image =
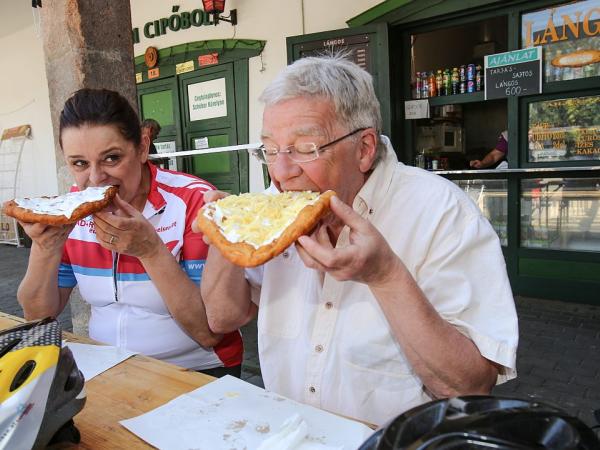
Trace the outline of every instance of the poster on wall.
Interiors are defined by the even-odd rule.
[[[600,9],[598,0],[586,0],[557,6],[522,15],[522,47],[543,46],[544,60],[544,82],[550,82],[600,76]]]
[[[600,160],[600,96],[590,96],[564,99],[557,99],[533,103],[529,104],[529,123],[528,138],[529,162],[557,161]]]
[[[203,120],[227,116],[226,89],[225,78],[220,78],[188,85],[188,96],[190,121],[194,121]]]

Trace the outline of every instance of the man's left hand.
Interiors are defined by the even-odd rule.
[[[322,223],[312,236],[301,236],[298,240],[297,248],[300,256],[307,267],[329,273],[338,281],[345,281],[350,280],[365,283],[371,287],[382,286],[393,277],[403,265],[398,256],[394,253],[385,239],[373,225],[336,197],[332,197],[330,205],[332,212],[350,229],[348,245],[335,248],[330,239],[327,226]]]

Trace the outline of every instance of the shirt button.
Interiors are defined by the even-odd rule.
[[[315,387],[311,386],[309,388],[309,392],[311,393],[315,393],[316,391]]]
[[[319,344],[315,346],[315,351],[319,353],[321,353],[323,350],[323,346]]]
[[[333,303],[331,302],[326,302],[325,304],[325,308],[328,309],[328,310],[333,308]]]
[[[282,253],[283,258],[287,258],[289,257],[289,253],[286,251]]]

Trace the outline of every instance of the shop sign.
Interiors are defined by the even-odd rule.
[[[600,5],[598,0],[588,0],[565,4],[522,15],[522,47],[539,46],[544,46],[544,81],[548,82],[600,76]]]
[[[198,63],[200,67],[205,66],[211,65],[218,64],[218,53],[209,53],[211,54],[207,54],[198,56]]]
[[[164,35],[169,31],[176,32],[194,27],[198,27],[208,25],[215,25],[210,15],[203,10],[198,8],[188,12],[179,12],[179,6],[175,4],[172,8],[172,13],[169,17],[164,17],[145,23],[142,29],[143,34],[145,38],[150,39]],[[132,30],[134,44],[140,43],[140,29],[137,27]]]
[[[408,120],[413,119],[430,118],[430,112],[429,103],[427,99],[423,100],[413,100],[405,101],[405,119]]]
[[[160,69],[157,67],[149,70],[148,71],[148,79],[152,79],[157,78],[160,76]]]
[[[226,90],[225,77],[212,80],[188,85],[188,100],[190,121],[203,120],[227,116]]]
[[[348,36],[324,39],[301,43],[299,46],[301,58],[311,56],[315,56],[326,55],[339,52],[347,58],[366,70],[372,73],[371,66],[371,50],[369,46],[370,38],[368,34],[357,34]]]
[[[485,56],[485,63],[484,67],[485,75],[485,100],[491,99],[536,94],[542,92],[541,67],[541,47],[533,47],[525,49]]]
[[[552,161],[600,160],[600,96],[589,96],[554,100],[531,103],[529,107],[529,120],[528,139],[529,161],[533,162]]]
[[[139,72],[135,74],[136,84],[142,83],[143,79],[142,77],[142,73],[140,72]]]
[[[176,145],[175,141],[167,141],[165,142],[154,142],[155,147],[157,151],[157,153],[172,153],[176,151]]]
[[[182,63],[176,64],[176,74],[180,74],[190,72],[194,70],[194,63],[193,59]]]
[[[204,137],[200,138],[194,139],[194,149],[198,150],[203,149],[208,149],[209,147],[208,137]]]

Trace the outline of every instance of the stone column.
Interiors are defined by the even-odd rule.
[[[128,99],[137,111],[136,92],[130,2],[122,0],[44,0],[41,10],[41,19],[46,71],[49,89],[51,116],[53,126],[59,191],[62,193],[67,192],[73,180],[69,174],[59,144],[58,135],[59,117],[65,100],[75,91],[82,88],[105,88],[118,91]],[[87,326],[89,318],[89,307],[75,291],[70,300],[74,332],[87,335]]]

